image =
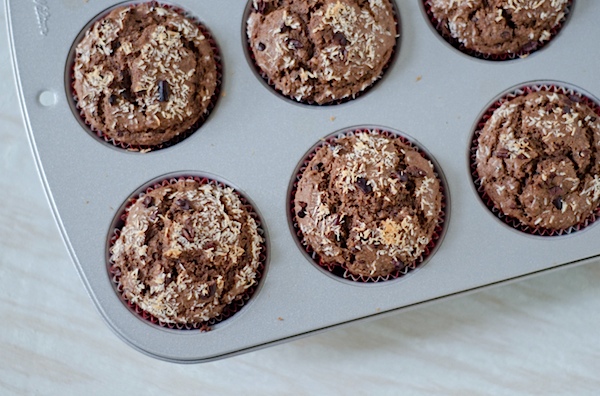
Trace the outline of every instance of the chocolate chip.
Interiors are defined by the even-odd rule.
[[[509,151],[506,149],[502,149],[504,148],[497,150],[494,153],[495,156],[499,158],[508,158],[509,156]]]
[[[254,3],[255,5],[255,10],[259,13],[263,14],[266,8],[266,2],[264,1],[259,0]]]
[[[522,51],[527,53],[530,52],[534,51],[537,48],[538,44],[536,41],[531,41],[527,43],[521,48]]]
[[[151,196],[147,195],[144,197],[143,204],[147,207],[149,207],[153,202],[153,198]]]
[[[339,45],[342,46],[346,46],[348,43],[348,41],[342,32],[336,32],[333,37],[333,41]]]
[[[560,196],[556,198],[552,201],[553,204],[558,210],[562,210],[563,205],[563,201],[561,197]]]
[[[356,183],[359,188],[366,194],[371,193],[372,191],[372,186],[368,184],[367,185],[367,180],[365,178],[359,177]]]
[[[207,295],[201,294],[201,299],[205,299],[203,300],[209,299],[213,297],[216,291],[216,284],[213,282],[208,285],[208,293]]]
[[[123,89],[121,93],[122,97],[127,100],[131,102],[133,98],[131,94],[131,88],[132,82],[130,72],[127,70],[125,70],[121,72],[121,85]]]
[[[399,181],[405,183],[409,180],[408,176],[404,171],[400,170],[401,171],[396,172],[396,175]]]
[[[579,96],[575,95],[570,95],[568,96],[571,101],[577,103],[581,102],[582,100]]]
[[[517,159],[523,160],[527,159],[527,156],[525,154],[521,153],[517,155]]]
[[[571,112],[571,108],[568,106],[563,106],[562,109],[564,114],[570,114]]]
[[[316,171],[322,171],[323,169],[323,163],[321,162],[317,163],[319,164],[314,165],[312,169]]]
[[[406,267],[406,266],[401,260],[396,258],[396,259],[392,260],[394,261],[392,262],[396,271],[400,271]]]
[[[561,195],[564,191],[561,187],[557,186],[554,186],[549,189],[549,191],[550,195],[554,197],[557,196]]]
[[[125,89],[122,93],[121,91],[121,96],[126,100],[130,102],[132,102],[133,98],[129,90],[127,89]]]
[[[301,209],[301,210],[297,212],[297,214],[299,218],[303,218],[305,217],[307,213],[306,212],[307,203],[305,202],[300,202],[298,203]]]
[[[112,51],[114,52],[118,50],[121,46],[121,45],[120,41],[116,40],[118,41],[113,42],[112,47]]]
[[[109,97],[109,99],[108,100],[110,105],[114,105],[115,104],[117,100],[117,96],[113,94]]]
[[[260,51],[264,51],[266,47],[264,43],[260,42],[259,42],[257,46],[257,50]]]
[[[597,118],[593,116],[590,118],[591,123],[592,122],[595,122]]]
[[[506,30],[501,33],[501,37],[506,40],[510,38],[511,37],[511,33],[507,30]]]
[[[412,165],[406,168],[406,172],[411,175],[415,177],[422,177],[426,176],[427,173],[424,170]]]
[[[289,39],[288,42],[288,47],[291,49],[295,50],[303,48],[304,46],[301,42],[295,39]]]
[[[280,27],[280,32],[282,33],[286,33],[292,30],[291,29],[291,28],[284,23],[282,23]]]
[[[160,80],[158,84],[159,101],[161,102],[165,102],[169,100],[169,93],[170,95],[169,88],[169,84],[164,80]]]
[[[194,238],[195,234],[193,228],[191,227],[187,227],[187,226],[182,229],[182,235],[187,241],[191,243],[194,242]]]
[[[217,244],[213,241],[212,241],[204,244],[203,248],[204,250],[208,250],[216,248]]]
[[[190,205],[188,200],[181,198],[175,201],[175,204],[185,211],[190,209]]]

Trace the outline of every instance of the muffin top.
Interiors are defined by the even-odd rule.
[[[117,142],[137,146],[156,146],[166,142],[195,126],[208,111],[217,88],[217,63],[210,43],[194,21],[188,19],[176,12],[150,3],[117,8],[93,24],[77,47],[74,69],[74,85],[78,106],[85,121],[96,130]]]
[[[297,222],[306,243],[320,256],[322,264],[343,266],[352,274],[369,278],[383,277],[396,273],[420,258],[431,240],[434,231],[439,222],[442,209],[442,196],[439,179],[435,175],[432,163],[414,149],[397,138],[387,137],[381,134],[364,132],[351,136],[342,137],[319,148],[301,176],[294,199],[294,207]]]
[[[544,91],[539,91],[516,97],[503,103],[486,122],[479,136],[476,154],[476,169],[482,187],[498,209],[529,227],[554,230],[563,230],[580,223],[587,219],[598,206],[600,197],[600,122],[596,113],[577,96]]]
[[[248,288],[255,284],[263,240],[259,234],[257,224],[232,189],[211,184],[201,184],[192,180],[180,180],[174,184],[158,187],[137,200],[129,209],[125,223],[118,238],[111,249],[111,260],[120,272],[120,281],[125,299],[135,304],[164,323],[190,324],[201,323],[219,315],[228,304],[242,297]]]
[[[324,104],[354,96],[373,84],[382,74],[394,51],[397,33],[393,8],[388,0],[253,0],[253,7],[247,23],[247,33],[251,51],[255,59],[256,64],[274,86],[285,95],[301,102]]]
[[[428,0],[434,17],[439,21],[443,33],[456,39],[468,49],[487,55],[518,54],[526,54],[532,52],[551,38],[553,29],[559,25],[564,17],[570,0]]]

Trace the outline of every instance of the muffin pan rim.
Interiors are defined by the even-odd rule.
[[[220,117],[210,117],[203,129],[176,146],[145,155],[130,155],[103,147],[82,131],[60,93],[64,91],[64,64],[47,63],[42,77],[35,65],[66,54],[81,26],[60,25],[61,18],[80,19],[82,24],[112,4],[109,0],[77,4],[76,9],[61,13],[52,3],[49,35],[40,35],[31,3],[6,0],[13,61],[22,110],[36,164],[59,229],[86,289],[109,326],[128,343],[151,356],[175,362],[200,362],[261,348],[339,325],[396,311],[544,271],[593,261],[600,253],[585,243],[600,235],[597,226],[566,241],[525,241],[482,217],[481,222],[469,223],[467,219],[484,212],[467,185],[472,183],[463,161],[473,121],[482,104],[505,87],[536,78],[565,79],[598,97],[600,83],[587,74],[584,65],[592,65],[590,53],[579,53],[580,64],[570,65],[563,61],[571,55],[568,38],[589,39],[598,28],[585,8],[599,10],[596,3],[580,3],[573,19],[556,45],[515,64],[489,66],[456,57],[425,33],[426,25],[415,2],[404,3],[398,8],[404,23],[401,53],[385,81],[361,100],[331,109],[303,109],[273,100],[245,66],[227,70],[223,85],[228,95],[220,98]],[[108,278],[103,276],[104,238],[115,208],[131,193],[133,187],[161,174],[181,169],[194,169],[217,174],[239,186],[254,201],[270,231],[271,267],[251,313],[242,309],[234,325],[212,333],[172,335],[133,324],[131,315],[108,289]],[[297,253],[285,219],[285,194],[290,175],[301,154],[319,137],[342,126],[372,123],[411,133],[438,161],[447,178],[452,199],[452,219],[442,246],[430,263],[397,287],[383,286],[375,293],[355,288],[345,301],[330,299],[341,291],[339,283],[322,276]],[[178,2],[208,25],[220,44],[226,64],[233,65],[236,58],[242,60],[238,24],[215,26],[221,11],[205,3],[183,0]],[[473,252],[474,244],[486,242],[493,234],[496,250],[514,243],[540,249],[541,254],[507,255],[486,260]],[[474,83],[458,87],[455,80],[440,79],[433,61],[446,56],[443,70],[465,68]],[[274,125],[265,122],[256,112],[263,106],[286,114]],[[38,93],[47,90],[57,93],[57,104],[43,109],[37,101]],[[268,153],[276,168],[243,167],[248,161],[260,164],[266,157],[253,155],[253,151]],[[291,130],[297,144],[274,146],[286,130]],[[320,294],[298,292],[304,282],[310,280]],[[256,123],[252,136],[230,133]],[[270,198],[256,182],[267,180],[274,192]],[[577,254],[566,252],[574,240],[582,248]],[[240,92],[252,91],[254,101],[244,101]],[[227,152],[228,167],[219,167],[225,163],[217,154]],[[418,107],[407,98],[426,98]],[[551,69],[543,65],[550,59],[559,60]],[[460,107],[454,97],[457,87],[461,90]],[[127,178],[119,176],[121,169],[131,170]],[[307,306],[318,307],[319,313],[302,309]],[[244,116],[229,117],[241,108]],[[264,170],[268,177],[255,174],[256,169]],[[81,217],[97,222],[87,226]],[[493,79],[486,79],[489,70],[495,71]],[[73,172],[73,164],[81,164],[77,172]],[[239,146],[222,148],[236,141]],[[507,266],[513,258],[517,265]],[[285,303],[277,299],[287,295]],[[587,36],[580,35],[587,26]],[[562,56],[551,56],[555,50]],[[324,305],[318,297],[327,298]],[[452,132],[452,140],[444,139]],[[445,150],[452,143],[454,150]],[[68,148],[68,155],[59,155]]]

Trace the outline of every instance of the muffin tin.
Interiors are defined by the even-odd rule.
[[[222,7],[214,1],[179,0],[177,4],[208,26],[221,50],[224,68],[221,98],[201,129],[180,143],[149,153],[130,152],[102,142],[89,135],[70,109],[71,93],[68,75],[71,46],[88,22],[119,2],[106,0],[86,1],[6,0],[13,63],[23,112],[34,157],[54,215],[69,252],[92,300],[109,326],[132,347],[157,358],[182,363],[204,362],[258,349],[359,320],[376,318],[440,299],[554,269],[594,261],[600,256],[600,228],[596,223],[574,234],[550,237],[528,235],[508,227],[486,208],[475,190],[469,168],[469,152],[475,126],[488,107],[504,93],[523,85],[548,83],[572,88],[593,98],[600,96],[600,80],[596,79],[598,25],[594,17],[600,13],[599,2],[575,2],[564,28],[545,48],[523,59],[495,63],[470,57],[451,47],[432,27],[419,0],[396,2],[401,28],[399,51],[382,81],[360,98],[339,105],[322,107],[296,104],[265,87],[245,54],[244,20],[249,4],[243,3]],[[288,221],[289,185],[304,154],[318,141],[333,132],[363,124],[400,131],[430,153],[445,174],[448,198],[445,237],[424,267],[396,280],[369,284],[347,282],[324,274],[313,265],[298,247]],[[162,328],[139,318],[120,300],[109,277],[107,247],[118,210],[136,190],[168,174],[210,175],[227,181],[251,200],[264,222],[269,245],[268,261],[262,280],[253,296],[238,313],[206,332]]]

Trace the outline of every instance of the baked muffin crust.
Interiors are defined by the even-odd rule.
[[[533,51],[551,39],[553,29],[560,25],[570,4],[570,0],[428,0],[433,15],[438,22],[443,34],[454,38],[466,48],[487,55],[518,54],[527,54]]]
[[[148,3],[117,8],[95,23],[77,46],[74,69],[74,87],[78,105],[85,120],[92,128],[117,142],[137,146],[155,146],[166,142],[194,127],[208,112],[218,85],[217,62],[209,41],[194,22],[180,15],[176,11]]]
[[[419,259],[432,239],[433,234],[440,221],[442,206],[442,196],[439,180],[435,174],[432,163],[413,148],[395,138],[367,132],[340,138],[319,148],[299,180],[294,200],[296,219],[306,244],[319,255],[323,264],[342,266],[355,275],[371,278],[383,277],[401,270]]]
[[[257,65],[276,89],[298,101],[321,104],[329,103],[354,96],[367,88],[380,78],[395,49],[397,30],[393,8],[388,0],[253,0],[253,7],[247,23],[247,32],[250,48]]]
[[[580,223],[587,219],[598,206],[600,197],[600,122],[596,113],[577,96],[545,91],[523,95],[507,101],[494,111],[479,134],[476,155],[476,169],[481,185],[494,204],[503,213],[530,227],[557,230],[563,230]]]
[[[201,184],[193,180],[181,180],[173,184],[156,188],[136,201],[128,211],[126,221],[118,238],[111,249],[111,260],[120,272],[120,281],[125,299],[137,305],[163,323],[195,324],[207,321],[219,315],[227,305],[242,297],[256,281],[263,241],[256,222],[231,188],[208,184]]]

